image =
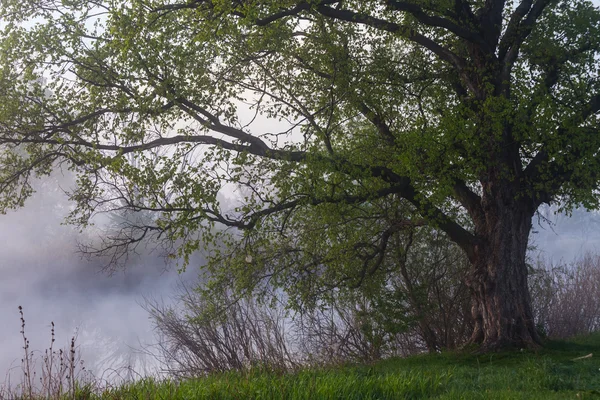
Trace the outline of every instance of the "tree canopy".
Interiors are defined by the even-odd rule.
[[[466,278],[473,294],[474,341],[490,346],[538,341],[532,326],[524,260],[532,216],[543,202],[598,208],[600,130],[600,9],[585,0],[500,0],[380,1],[310,0],[306,1],[172,0],[93,1],[5,0],[0,7],[0,210],[21,206],[31,193],[30,179],[62,166],[78,173],[78,180],[69,197],[76,203],[69,222],[86,225],[95,213],[109,211],[144,213],[144,218],[127,218],[98,251],[111,254],[113,263],[142,240],[157,240],[174,247],[173,256],[184,258],[226,233],[246,232],[229,260],[230,268],[219,270],[241,286],[251,286],[262,280],[301,292],[307,300],[326,287],[360,287],[402,264],[402,250],[416,228],[427,225],[443,232],[463,250],[474,267]],[[222,195],[235,187],[240,198],[236,208],[225,208]],[[212,228],[216,223],[233,229],[219,233]]]

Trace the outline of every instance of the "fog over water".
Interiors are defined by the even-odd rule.
[[[38,192],[27,203],[25,208],[0,216],[0,384],[4,374],[11,366],[19,368],[23,350],[18,306],[23,306],[26,323],[25,331],[32,350],[44,350],[50,346],[50,322],[56,323],[56,347],[66,347],[71,337],[77,332],[82,357],[87,368],[95,372],[135,364],[139,367],[141,354],[132,349],[155,342],[151,322],[141,306],[144,296],[166,300],[179,279],[192,280],[197,276],[197,268],[190,267],[184,274],[179,274],[174,266],[168,268],[157,254],[130,257],[127,268],[109,273],[103,270],[104,260],[86,260],[78,253],[77,240],[88,241],[93,232],[80,233],[75,227],[60,224],[70,209],[61,187],[70,180],[60,176],[38,186]]]
[[[530,238],[530,244],[536,248],[531,252],[533,258],[540,254],[547,259],[556,262],[563,262],[568,263],[588,252],[595,253],[600,251],[600,214],[596,211],[587,211],[583,209],[575,210],[570,216],[563,213],[556,213],[556,207],[542,206],[538,212],[538,216],[534,218],[533,232]]]
[[[78,343],[87,368],[98,374],[110,367],[121,367],[132,363],[140,369],[142,356],[133,349],[155,342],[152,322],[141,305],[144,296],[168,299],[179,279],[188,281],[196,279],[198,262],[188,268],[185,274],[179,274],[175,268],[166,269],[163,259],[154,254],[131,258],[126,269],[117,271],[111,275],[101,271],[102,262],[98,260],[87,261],[77,254],[76,239],[89,239],[90,233],[80,233],[75,227],[60,225],[69,208],[61,189],[69,186],[70,179],[58,175],[44,183],[38,184],[38,193],[28,201],[25,208],[0,216],[0,384],[3,375],[11,366],[19,371],[23,343],[20,333],[18,306],[23,306],[26,320],[26,333],[32,350],[44,350],[50,345],[50,324],[52,320],[56,325],[57,346],[65,347],[78,328]],[[568,261],[580,254],[600,248],[600,219],[597,214],[577,210],[572,218],[555,214],[547,207],[540,210],[540,218],[536,218],[531,243],[538,247],[531,255],[535,258],[540,251],[547,259]]]

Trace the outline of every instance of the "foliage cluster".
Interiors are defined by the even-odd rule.
[[[464,251],[472,267],[463,274],[473,300],[471,340],[490,349],[507,345],[538,344],[527,286],[525,257],[532,217],[542,203],[597,207],[600,92],[600,10],[587,0],[492,0],[421,2],[410,0],[209,1],[175,2],[168,0],[88,1],[4,0],[0,5],[0,211],[22,206],[32,192],[31,179],[63,166],[75,172],[79,180],[69,195],[75,205],[68,221],[86,227],[98,212],[147,213],[151,218],[130,218],[96,251],[111,254],[111,262],[118,263],[143,240],[162,241],[172,257],[188,262],[194,251],[217,242],[231,244],[231,253],[211,257],[212,276],[241,290],[253,290],[262,284],[285,289],[292,306],[310,302],[334,288],[358,288],[390,279],[386,272],[399,270],[411,229],[425,225],[443,232]],[[242,201],[229,209],[221,200],[224,191],[237,187]],[[216,223],[233,229],[215,231]]]

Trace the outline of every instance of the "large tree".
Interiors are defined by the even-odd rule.
[[[76,205],[69,221],[85,225],[96,212],[109,210],[144,211],[145,218],[125,218],[120,231],[108,237],[102,250],[112,253],[115,260],[146,237],[176,244],[175,256],[187,256],[213,237],[215,223],[247,231],[235,280],[249,286],[264,278],[310,297],[311,287],[359,287],[403,261],[402,249],[411,235],[398,237],[400,231],[426,225],[443,232],[466,253],[472,267],[465,279],[473,299],[474,332],[471,340],[486,349],[539,343],[532,317],[525,259],[532,218],[542,202],[597,208],[600,164],[600,80],[599,76],[600,10],[584,0],[441,0],[437,1],[353,0],[264,1],[260,0],[68,0],[3,0],[0,7],[0,192],[1,210],[22,205],[31,192],[30,179],[60,166],[76,171],[79,179],[70,194]],[[226,210],[219,200],[227,188],[242,188],[238,208]]]

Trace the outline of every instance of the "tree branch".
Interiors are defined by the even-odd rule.
[[[302,151],[290,151],[275,149],[270,149],[265,150],[252,145],[242,145],[225,141],[209,135],[175,135],[177,136],[159,138],[146,143],[128,146],[96,143],[82,140],[67,140],[45,139],[37,137],[25,137],[19,139],[0,137],[0,144],[5,143],[16,144],[41,144],[58,145],[81,146],[90,149],[112,151],[121,155],[141,151],[151,150],[160,147],[185,143],[202,144],[213,145],[237,152],[246,152],[251,154],[276,160],[295,161],[303,161],[306,157],[306,153]]]
[[[524,176],[527,181],[535,183],[548,182],[549,186],[544,190],[534,194],[533,199],[537,208],[540,204],[552,201],[562,186],[572,178],[574,172],[573,168],[567,169],[562,163],[555,161],[551,161],[551,155],[548,149],[548,145],[544,144],[524,170]],[[590,99],[581,112],[578,117],[578,121],[585,121],[587,118],[600,112],[600,92]],[[570,165],[577,164],[579,160],[582,156],[576,152],[571,154],[573,160]],[[564,137],[568,134],[569,129],[561,127],[556,135]],[[600,135],[600,131],[596,129],[588,133],[588,135]],[[550,179],[544,179],[544,176],[550,176]],[[545,164],[548,169],[543,169]]]
[[[180,99],[179,103],[179,107],[203,125],[209,129],[226,135],[230,137],[250,144],[250,147],[255,148],[253,154],[260,155],[265,155],[271,150],[265,142],[259,138],[241,130],[227,125],[222,124],[216,116],[205,109],[185,99]],[[198,113],[203,116],[201,117],[197,114]]]
[[[305,1],[301,1],[300,3],[290,9],[284,10],[269,16],[261,18],[256,20],[256,25],[261,26],[265,26],[284,17],[296,15],[303,11],[308,10],[314,5]],[[323,5],[339,3],[339,0],[323,0],[318,4]]]
[[[524,0],[517,8],[511,17],[507,31],[501,41],[499,48],[499,58],[502,68],[501,74],[499,76],[500,81],[498,87],[502,87],[506,90],[510,77],[511,72],[520,50],[521,46],[532,31],[536,22],[544,10],[553,0],[537,0],[531,7],[531,0]],[[521,25],[521,22],[523,18],[522,14],[530,10]]]
[[[506,1],[507,0],[486,0],[484,6],[480,8],[477,12],[479,19],[479,23],[483,32],[484,39],[490,47],[495,49],[502,30],[502,23],[503,13]]]
[[[374,275],[381,266],[385,260],[386,252],[389,242],[392,235],[408,227],[414,227],[420,225],[419,223],[413,224],[412,221],[400,221],[402,222],[392,224],[391,226],[382,232],[379,246],[375,247],[375,252],[363,258],[363,264],[357,281],[348,286],[351,289],[357,289],[362,285],[366,277]],[[407,243],[404,249],[404,258],[406,258],[408,251],[412,244],[414,236],[412,229],[409,233]],[[369,264],[375,257],[375,259],[370,268],[369,269]],[[349,276],[348,279],[352,279]]]
[[[454,0],[454,15],[456,19],[470,26],[477,26],[477,19],[472,10],[470,5],[468,1],[464,0]]]
[[[499,59],[503,60],[507,52],[511,45],[511,42],[517,38],[519,29],[521,22],[530,10],[534,0],[523,0],[515,10],[511,16],[504,35],[500,42],[498,54],[499,54]]]
[[[396,140],[388,125],[380,115],[376,113],[372,110],[362,101],[358,101],[357,103],[359,110],[363,116],[369,120],[377,129],[383,138],[390,145],[395,145]]]
[[[492,49],[479,34],[463,26],[461,26],[448,19],[436,16],[432,16],[427,14],[422,7],[416,4],[403,1],[387,0],[386,3],[388,7],[395,10],[407,12],[416,18],[420,22],[428,26],[443,28],[472,43],[482,46],[486,52],[493,52]]]
[[[431,221],[447,234],[450,239],[459,245],[465,252],[469,259],[474,259],[475,246],[477,242],[475,236],[457,223],[443,212],[432,204],[415,190],[412,185],[408,185],[398,193],[404,198],[414,205],[424,217]]]
[[[399,34],[431,51],[443,60],[452,64],[461,72],[464,68],[466,63],[463,59],[449,50],[441,46],[434,41],[419,33],[414,29],[410,27],[398,24],[374,17],[366,14],[360,13],[345,9],[335,9],[327,6],[319,5],[315,9],[323,15],[332,18],[349,22],[367,25],[380,30]]]
[[[458,200],[467,210],[474,222],[481,221],[485,218],[484,212],[481,206],[481,200],[480,196],[475,193],[466,185],[464,181],[456,179],[453,188],[455,195]]]

